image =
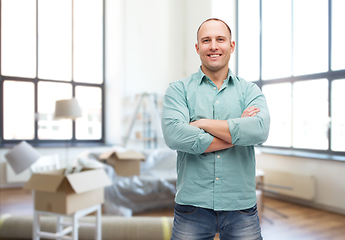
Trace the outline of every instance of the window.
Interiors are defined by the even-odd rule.
[[[275,1],[271,0],[262,2],[267,7],[263,7],[262,20],[262,80],[290,77],[292,64],[291,57],[292,57],[291,52],[292,47],[291,40],[291,4],[290,0]],[[270,8],[275,9],[275,11],[271,11]],[[258,44],[261,43],[257,39]],[[253,80],[259,80],[257,78]]]
[[[292,102],[292,127],[293,125],[292,134],[292,146],[295,148],[320,149],[324,150],[328,149],[328,135],[327,137],[328,129],[328,83],[326,79],[317,79],[319,80],[298,81],[293,84],[292,93],[293,91]]]
[[[327,72],[328,68],[328,0],[304,0],[300,1],[293,1],[293,6],[292,10],[293,18],[292,35],[293,43],[293,76],[324,72]]]
[[[331,54],[332,58],[331,67],[333,71],[338,70],[345,69],[345,62],[344,58],[345,54],[345,46],[344,44],[345,40],[345,36],[343,33],[343,29],[345,20],[345,16],[343,12],[343,9],[345,9],[345,1],[341,0],[333,0],[332,3],[332,19],[331,17],[332,25],[332,47]]]
[[[270,113],[271,120],[270,129],[270,137],[267,139],[266,144],[272,146],[292,147],[292,141],[291,137],[292,125],[291,118],[292,120],[292,110],[291,91],[292,93],[291,83],[287,82],[283,83],[271,84],[263,85],[262,89],[265,94],[269,109]],[[282,114],[280,109],[284,109],[284,114]],[[276,99],[280,99],[280,101],[276,101]]]
[[[345,55],[343,25],[345,18],[341,10],[345,7],[344,1],[340,0],[250,0],[242,1],[238,1],[238,75],[256,83],[262,90],[266,97],[271,116],[271,125],[269,139],[262,145],[265,147],[325,153],[336,155],[345,155],[345,116],[343,111],[345,82]]]
[[[104,119],[104,60],[104,29],[104,0],[1,0],[1,84],[0,89],[2,97],[0,104],[1,143],[13,143],[23,140],[33,143],[51,143],[68,140],[74,142],[104,142]],[[58,120],[54,119],[55,104],[56,100],[69,99],[73,97],[77,99],[82,109],[82,116],[74,121],[68,119]]]
[[[345,85],[345,79],[339,79],[341,80],[336,80],[332,82],[332,105],[331,112],[333,117],[332,118],[331,126],[332,132],[331,131],[332,140],[332,144],[331,149],[335,151],[344,151],[345,137],[345,114],[344,109],[345,97],[344,93]]]
[[[260,22],[260,10],[259,1],[255,0],[249,0],[247,1],[238,1],[239,12],[238,15],[238,22],[242,24],[238,29],[238,39],[237,43],[238,49],[242,50],[241,54],[238,54],[238,71],[241,76],[250,81],[254,81],[258,79],[260,74]],[[251,21],[247,21],[247,19],[251,19]]]

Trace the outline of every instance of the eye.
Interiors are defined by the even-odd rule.
[[[208,39],[205,39],[201,42],[206,43],[210,42],[209,41]]]
[[[222,38],[220,38],[219,37],[218,41],[222,42],[226,40]]]

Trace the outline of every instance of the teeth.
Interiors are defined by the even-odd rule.
[[[221,55],[210,55],[210,57],[219,57]]]

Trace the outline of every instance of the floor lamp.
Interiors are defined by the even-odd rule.
[[[68,99],[60,100],[56,101],[54,118],[57,119],[69,119],[74,120],[82,116],[82,112],[79,104],[76,98],[71,98],[73,99]],[[69,169],[68,165],[68,140],[66,140],[66,171],[70,170]]]

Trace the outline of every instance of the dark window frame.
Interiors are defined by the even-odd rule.
[[[29,78],[9,76],[2,75],[1,66],[1,51],[2,31],[0,31],[0,91],[2,96],[0,98],[0,147],[10,147],[24,140],[29,143],[35,146],[46,147],[66,146],[66,143],[71,146],[82,146],[105,145],[105,64],[105,23],[106,25],[105,16],[105,0],[101,0],[102,6],[102,56],[103,64],[102,68],[103,80],[100,84],[91,83],[75,82],[73,78],[73,59],[74,55],[73,50],[74,43],[73,32],[72,33],[72,81],[53,80],[38,78],[38,57],[39,59],[38,50],[38,0],[36,0],[36,78]],[[72,85],[72,96],[75,97],[75,89],[77,86],[96,87],[100,88],[102,96],[101,97],[102,104],[101,109],[101,124],[102,126],[100,139],[84,139],[80,140],[76,139],[76,135],[75,120],[72,121],[72,139],[38,139],[38,82],[46,82],[63,83]],[[9,80],[27,82],[34,82],[34,90],[35,102],[34,106],[35,110],[34,139],[18,139],[12,140],[4,139],[4,107],[4,96],[3,98],[4,82],[4,81]],[[74,27],[73,17],[74,11],[74,0],[71,0],[72,8],[72,30]],[[0,12],[0,26],[2,26],[2,9]],[[2,6],[2,0],[0,3]]]
[[[328,0],[328,71],[320,73],[303,75],[299,76],[292,76],[284,78],[280,78],[267,80],[262,80],[262,0],[258,0],[260,8],[259,10],[260,22],[260,36],[259,34],[260,47],[259,52],[260,56],[259,65],[259,79],[256,81],[252,81],[255,83],[261,88],[265,85],[288,82],[292,83],[300,81],[323,79],[323,78],[328,80],[328,97],[329,101],[328,108],[328,116],[331,117],[332,95],[331,89],[332,81],[340,79],[345,79],[345,69],[341,70],[334,71],[331,69],[332,53],[332,0]],[[345,161],[345,151],[335,151],[331,150],[331,124],[328,130],[328,150],[321,150],[301,148],[291,147],[284,147],[264,145],[255,145],[259,148],[264,152],[272,153],[276,154],[307,157],[316,158],[336,160]],[[240,53],[240,43],[238,43],[238,52],[236,59],[237,64],[236,67],[236,71],[238,74],[239,66],[238,56]],[[238,42],[238,33],[240,32],[239,25],[239,19],[237,22],[237,32],[236,41]],[[239,14],[239,6],[238,2],[241,0],[237,0],[237,14]],[[292,22],[293,20],[293,7],[292,10]],[[291,0],[293,5],[294,0]],[[293,24],[292,27],[293,30]]]

